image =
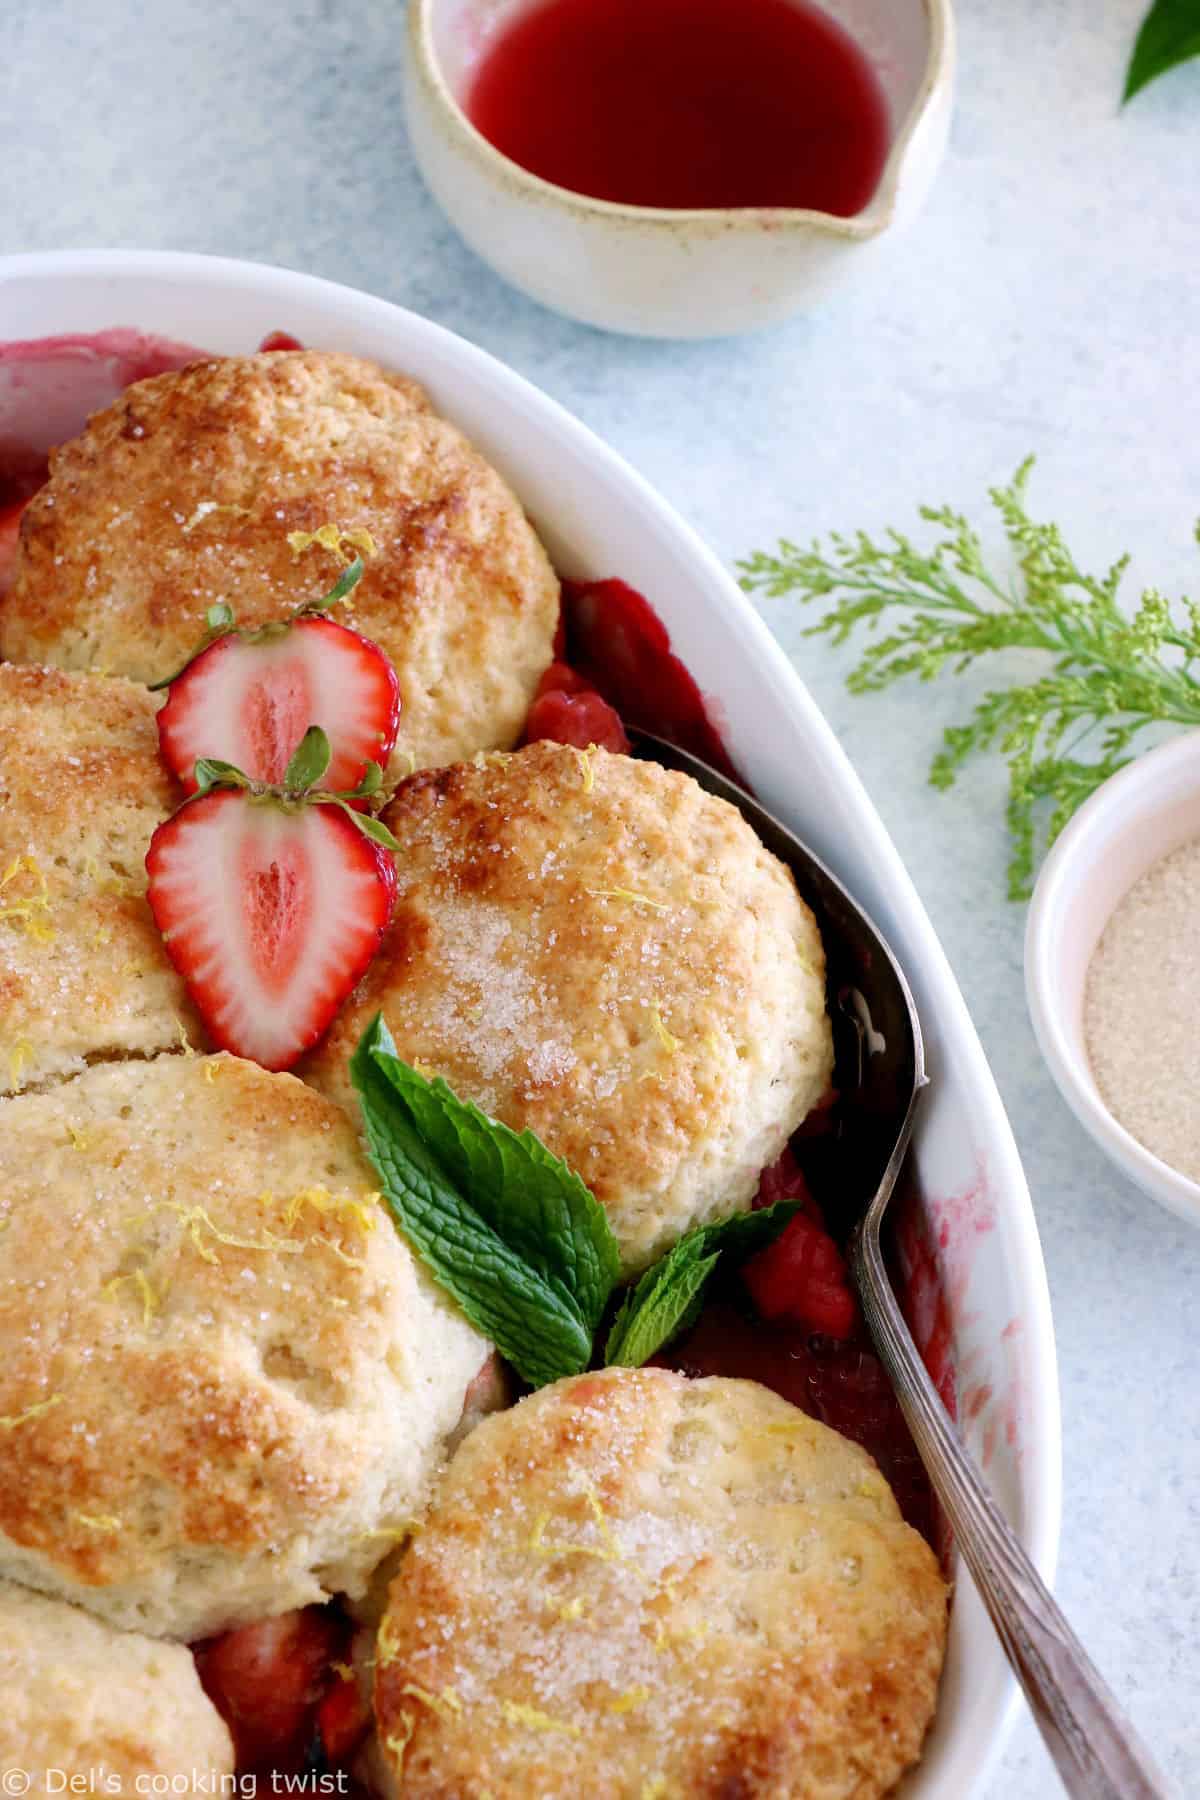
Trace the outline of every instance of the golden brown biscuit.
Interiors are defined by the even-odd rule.
[[[917,1757],[934,1708],[946,1632],[946,1590],[930,1548],[902,1519],[887,1484],[865,1452],[754,1383],[717,1379],[693,1382],[668,1371],[613,1369],[560,1382],[482,1424],[460,1449],[393,1586],[377,1647],[376,1707],[381,1754],[405,1800],[625,1799],[876,1800]]]
[[[153,829],[178,805],[180,794],[159,758],[153,697],[129,682],[0,665],[0,1095],[79,1071],[86,1058],[151,1053],[199,1040],[201,1029],[146,906],[144,858]]]
[[[489,1347],[419,1269],[372,1193],[373,1180],[345,1115],[300,1082],[231,1057],[174,1058],[100,1066],[57,1088],[0,1104],[0,1574],[78,1602],[115,1625],[188,1640],[342,1592],[359,1595],[416,1510]]]
[[[273,620],[329,591],[355,546],[291,548],[288,535],[334,527],[370,534],[376,548],[351,605],[338,614],[380,644],[396,666],[403,702],[399,748],[422,766],[517,741],[538,678],[551,660],[559,587],[540,543],[507,485],[455,428],[434,413],[417,384],[357,358],[306,350],[215,360],[137,383],[52,456],[51,480],[25,511],[13,587],[0,606],[0,656],[79,669],[106,668],[144,683],[169,675],[196,645],[208,605],[228,600],[244,625]]]
[[[131,1796],[139,1793],[208,1794],[223,1791],[213,1784],[234,1772],[230,1734],[200,1685],[191,1653],[184,1647],[116,1631],[77,1608],[6,1582],[0,1584],[0,1769],[27,1774],[31,1797],[77,1792]],[[72,1781],[88,1780],[87,1787],[70,1787]]]
[[[352,1108],[346,1062],[366,1022],[381,1008],[403,1058],[442,1073],[455,1090],[516,1129],[529,1127],[580,1173],[608,1211],[628,1269],[639,1269],[688,1229],[748,1206],[760,1175],[829,1085],[833,1058],[819,933],[788,872],[763,846],[733,807],[704,793],[691,778],[630,758],[539,743],[517,753],[419,776],[403,785],[384,817],[400,841],[398,906],[380,954],[306,1067],[310,1079]]]

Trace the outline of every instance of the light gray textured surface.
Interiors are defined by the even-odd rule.
[[[1200,510],[1200,62],[1175,74],[1120,116],[1115,101],[1142,0],[962,0],[960,95],[950,154],[925,215],[867,286],[834,298],[821,314],[756,340],[680,348],[604,337],[546,314],[508,291],[462,247],[423,191],[408,154],[399,101],[403,8],[386,0],[157,0],[143,8],[121,0],[8,0],[0,90],[0,250],[99,245],[200,249],[282,263],[356,284],[434,316],[532,377],[629,457],[729,560],[782,534],[906,521],[921,498],[978,507],[986,486],[1037,450],[1036,504],[1096,563],[1130,548],[1137,573],[1170,590],[1200,586],[1191,524]],[[1022,911],[1003,899],[1002,773],[980,771],[952,796],[932,794],[923,776],[942,724],[967,705],[972,689],[849,699],[840,683],[847,659],[802,638],[795,610],[780,602],[768,614],[845,743],[914,874],[966,994],[1016,1129],[1038,1210],[1055,1309],[1065,1414],[1066,1503],[1060,1593],[1079,1630],[1188,1796],[1200,1788],[1200,1238],[1119,1180],[1067,1114],[1037,1056],[1021,996]],[[1033,1800],[1059,1791],[1031,1725],[1023,1719],[988,1800]]]

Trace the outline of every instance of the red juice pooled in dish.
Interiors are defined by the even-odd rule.
[[[842,26],[806,0],[539,0],[499,34],[484,56],[464,104],[469,119],[496,148],[536,176],[580,194],[619,203],[678,209],[752,207],[810,208],[850,217],[870,202],[890,147],[888,107],[877,73]]]

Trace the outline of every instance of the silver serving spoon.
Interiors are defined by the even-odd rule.
[[[1168,1800],[1171,1791],[1089,1658],[992,1497],[940,1400],[896,1301],[881,1250],[881,1228],[910,1144],[920,1091],[927,1083],[920,1023],[906,979],[884,938],[819,859],[745,791],[698,758],[645,732],[630,732],[635,752],[692,775],[702,787],[736,806],[768,847],[789,866],[822,931],[828,963],[828,989],[840,1088],[854,1108],[854,1128],[837,1148],[850,1209],[839,1223],[848,1230],[851,1268],[867,1325],[928,1475],[1068,1794],[1081,1800]]]

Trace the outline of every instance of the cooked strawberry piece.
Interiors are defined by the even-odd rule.
[[[280,330],[276,330],[267,334],[258,346],[259,352],[289,351],[298,351],[304,348],[303,344],[291,334]]]
[[[781,1200],[798,1199],[807,1202],[815,1215],[815,1209],[811,1205],[809,1185],[789,1144],[783,1151],[777,1160],[762,1171],[759,1188],[753,1203],[756,1209],[770,1206]]]
[[[577,691],[550,690],[534,701],[526,722],[525,741],[548,740],[582,749],[595,745],[610,751],[626,753],[630,746],[618,713],[596,692],[584,685]]]
[[[557,660],[552,662],[543,675],[534,694],[534,702],[549,693],[558,691],[568,694],[595,692],[594,686],[567,663]]]
[[[337,802],[302,805],[222,787],[194,799],[154,832],[147,856],[148,899],[169,956],[183,978],[215,1044],[276,1071],[288,1068],[320,1037],[374,955],[390,913],[397,879],[391,853],[360,831]]]
[[[273,785],[282,783],[288,762],[308,727],[319,720],[331,742],[332,760],[320,786],[333,791],[349,791],[359,782],[369,760],[385,765],[396,738],[400,711],[399,687],[390,661],[375,644],[353,630],[325,617],[311,616],[262,635],[229,632],[204,649],[171,684],[168,700],[158,715],[160,747],[167,763],[189,791],[195,791],[194,763],[203,756],[233,762],[254,780]]]
[[[356,1679],[339,1676],[321,1702],[317,1716],[317,1734],[327,1762],[334,1765],[346,1762],[362,1742],[372,1722],[371,1705]]]
[[[836,1339],[848,1338],[854,1330],[858,1319],[857,1304],[848,1284],[846,1266],[836,1244],[820,1224],[803,1212],[796,1214],[774,1242],[751,1259],[742,1270],[742,1278],[761,1317],[771,1321],[789,1321]]]
[[[645,598],[620,579],[563,583],[563,602],[568,658],[629,723],[657,734],[702,757],[727,774],[734,773],[724,746],[706,711],[704,700],[687,668],[672,651],[669,634]]]
[[[344,1685],[330,1665],[344,1655],[349,1633],[346,1622],[330,1608],[309,1607],[231,1631],[195,1647],[196,1664],[203,1686],[231,1731],[239,1771],[268,1765],[297,1767],[306,1755],[316,1729],[317,1709],[331,1682]]]

